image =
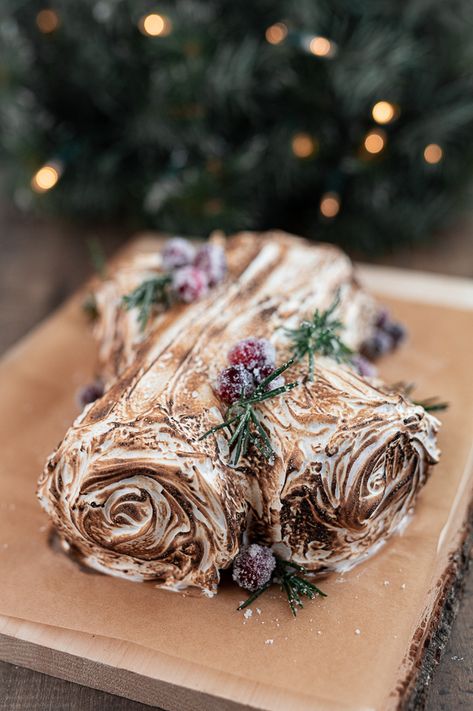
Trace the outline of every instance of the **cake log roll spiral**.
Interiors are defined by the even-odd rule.
[[[359,563],[374,553],[394,532],[399,530],[408,522],[419,493],[439,455],[436,440],[439,422],[422,408],[407,400],[401,393],[389,391],[378,381],[368,381],[346,367],[323,358],[317,361],[314,383],[308,382],[292,391],[273,408],[265,408],[265,426],[278,447],[273,467],[253,465],[251,538],[273,546],[282,557],[293,560],[313,572],[344,571]]]
[[[134,383],[121,388],[120,397],[116,400],[118,388],[111,389],[102,399],[86,409],[74,424],[57,450],[50,458],[37,488],[40,501],[52,520],[66,549],[84,564],[99,571],[139,581],[153,580],[161,587],[173,590],[196,587],[209,594],[214,594],[219,578],[219,570],[228,566],[236,554],[247,517],[246,482],[237,471],[231,478],[219,465],[214,442],[193,444],[197,437],[194,424],[170,412],[164,399],[157,403],[141,399],[141,410],[132,394]]]

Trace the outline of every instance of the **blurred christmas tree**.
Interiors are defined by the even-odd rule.
[[[144,0],[56,0],[52,4],[30,0],[3,0],[0,12],[0,115],[2,164],[17,203],[26,208],[34,202],[70,215],[131,217],[136,223],[200,235],[215,227],[230,230],[276,226],[373,251],[407,240],[421,239],[448,218],[464,196],[471,176],[473,152],[470,138],[473,125],[473,12],[470,0],[363,0],[355,3],[350,0],[253,0],[247,3],[224,0],[177,0],[154,5]]]

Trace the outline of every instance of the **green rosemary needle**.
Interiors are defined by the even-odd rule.
[[[329,308],[322,312],[317,309],[310,321],[306,320],[302,321],[299,327],[295,329],[284,328],[285,332],[292,341],[292,347],[294,360],[300,361],[307,356],[309,369],[308,378],[311,382],[314,379],[315,354],[332,357],[338,361],[346,361],[353,355],[353,351],[344,344],[340,337],[339,332],[344,326],[340,320],[333,318],[333,314],[339,303],[339,293]]]
[[[124,305],[127,310],[134,308],[138,308],[138,321],[142,330],[144,330],[149,319],[151,309],[154,304],[161,303],[168,305],[169,299],[168,287],[172,280],[171,275],[165,273],[144,281],[129,294],[124,296],[122,300]]]
[[[414,401],[414,404],[423,407],[425,411],[430,412],[443,411],[448,409],[450,403],[440,401],[438,397],[434,396],[421,401]]]
[[[276,566],[272,576],[271,580],[266,583],[251,594],[244,602],[239,605],[237,609],[241,610],[247,607],[270,587],[275,582],[279,582],[281,586],[281,590],[285,592],[287,596],[288,602],[292,615],[296,617],[298,608],[303,608],[302,596],[313,600],[317,596],[328,597],[325,593],[312,583],[299,575],[307,572],[304,567],[292,562],[276,557]]]
[[[241,398],[229,407],[225,421],[216,425],[199,437],[199,441],[223,429],[227,429],[231,435],[228,443],[231,454],[230,464],[235,467],[241,458],[247,454],[250,444],[254,444],[268,461],[274,453],[269,436],[260,421],[254,406],[267,400],[272,399],[292,389],[298,385],[297,381],[272,389],[268,389],[268,385],[294,364],[293,358],[275,370],[261,382],[250,396]]]
[[[440,400],[439,396],[433,396],[420,401],[412,399],[413,404],[423,407],[428,412],[444,411],[448,409],[450,403]],[[391,387],[395,391],[399,391],[407,397],[411,397],[415,388],[415,383],[398,382]]]

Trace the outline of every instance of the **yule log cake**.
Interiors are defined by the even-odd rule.
[[[209,595],[216,591],[220,570],[229,567],[243,545],[256,543],[271,547],[283,559],[302,565],[310,572],[347,569],[374,553],[391,534],[407,523],[419,492],[438,457],[436,436],[439,421],[404,395],[367,375],[357,353],[372,341],[380,311],[371,297],[359,286],[348,257],[330,245],[311,245],[283,233],[242,234],[220,243],[208,243],[198,252],[176,239],[160,254],[141,254],[120,265],[96,290],[97,321],[95,325],[105,392],[98,400],[86,406],[48,462],[38,488],[39,499],[53,522],[65,546],[91,568],[136,580],[153,580],[158,586],[178,591],[193,585]]]

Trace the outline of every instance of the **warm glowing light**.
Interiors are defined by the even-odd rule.
[[[309,43],[309,51],[313,54],[317,56],[324,57],[328,57],[333,55],[334,51],[334,44],[328,39],[324,37],[320,36],[316,36],[311,39]]]
[[[397,113],[396,107],[389,102],[385,101],[380,101],[373,105],[372,112],[372,116],[375,121],[380,124],[385,124],[389,123],[396,117]]]
[[[340,209],[340,198],[338,194],[334,192],[327,192],[322,196],[320,204],[320,211],[323,216],[327,218],[331,218],[335,217],[338,213]]]
[[[36,23],[40,31],[45,34],[54,32],[59,26],[59,17],[55,11],[51,9],[44,9],[39,11],[36,17]]]
[[[295,156],[299,158],[307,158],[314,154],[316,150],[317,146],[317,142],[310,135],[306,133],[297,133],[292,139],[291,144],[292,150]]]
[[[286,37],[288,33],[287,27],[283,22],[279,22],[267,28],[265,35],[267,41],[271,44],[275,45],[281,43]]]
[[[60,171],[57,165],[50,164],[46,164],[36,172],[31,181],[31,186],[34,191],[40,193],[48,191],[56,185],[60,177]]]
[[[146,35],[155,37],[160,36],[162,37],[167,35],[171,32],[172,26],[170,20],[164,16],[156,13],[152,13],[142,17],[139,23],[139,28],[142,33]]]
[[[427,163],[432,164],[439,163],[442,159],[443,155],[443,151],[441,147],[437,144],[430,144],[425,147],[424,152],[424,159]]]
[[[385,146],[386,141],[386,137],[383,131],[377,130],[373,130],[366,135],[364,142],[364,146],[367,152],[372,154],[376,154],[382,151]]]

